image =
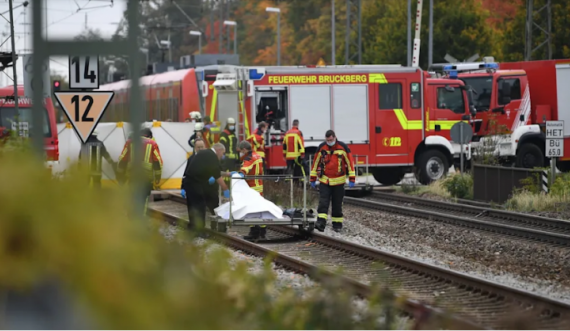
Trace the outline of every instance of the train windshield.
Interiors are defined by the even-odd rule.
[[[20,108],[19,106],[19,117],[14,107],[8,107],[0,106],[0,127],[7,128],[5,129],[11,130],[16,127],[17,122],[23,123],[27,123],[29,132],[27,133],[30,137],[32,134],[32,115],[33,109],[24,107]],[[44,137],[51,137],[51,128],[50,128],[47,110],[44,107],[43,112],[43,133]]]
[[[461,80],[467,85],[471,86],[473,90],[473,102],[477,112],[480,112],[489,110],[491,101],[491,97],[493,78],[492,76],[486,76],[482,77],[474,77],[470,78],[460,77]]]

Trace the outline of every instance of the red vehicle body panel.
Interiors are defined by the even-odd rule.
[[[59,161],[59,144],[55,113],[53,104],[51,98],[45,98],[45,107],[46,111],[45,115],[47,120],[47,124],[44,128],[44,149],[46,153],[46,161]],[[0,127],[10,130],[12,125],[8,126],[9,118],[15,115],[11,113],[4,115],[3,111],[14,110],[15,106],[15,100],[6,100],[6,97],[14,97],[14,90],[13,86],[8,86],[0,88],[0,114],[1,118]],[[24,86],[18,86],[18,99],[20,114],[20,121],[24,121],[31,122],[32,102],[30,98],[23,97],[24,93]]]

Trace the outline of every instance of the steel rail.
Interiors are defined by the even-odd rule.
[[[321,282],[331,281],[340,281],[343,287],[363,298],[369,298],[376,294],[374,288],[355,279],[340,275],[333,272],[305,262],[299,259],[291,257],[249,241],[233,236],[208,229],[204,229],[205,233],[208,238],[232,248],[238,250],[263,258],[270,257],[274,263],[288,270],[301,274],[305,274],[314,279]],[[429,318],[426,325],[422,327],[435,328],[457,329],[463,330],[486,329],[466,319],[451,314],[444,310],[421,302],[413,299],[405,298],[395,293],[395,301],[399,306],[397,307],[410,316],[417,316],[421,314],[421,318]],[[173,225],[187,222],[187,220],[171,213],[159,210],[153,207],[149,206],[147,212],[149,216],[161,219]],[[298,235],[298,231],[291,229],[280,227],[281,231],[292,231]],[[180,202],[177,198],[171,200]]]
[[[375,193],[373,197],[395,202],[416,204],[418,207],[403,206],[389,202],[382,202],[358,198],[344,197],[345,203],[356,206],[437,221],[469,228],[518,237],[555,245],[570,247],[570,222],[562,220],[554,219],[526,214],[460,204],[400,195],[381,193]],[[456,216],[453,212],[461,214]]]
[[[434,289],[450,292],[441,300],[450,300],[448,307],[459,304],[474,314],[465,313],[468,317],[453,315],[454,328],[478,328],[501,327],[501,319],[508,312],[518,312],[540,324],[539,328],[567,328],[570,324],[570,305],[560,301],[540,296],[530,292],[516,289],[462,273],[434,266],[372,248],[316,233],[304,239],[317,245],[303,245],[271,244],[271,249],[230,235],[208,231],[213,238],[229,246],[260,256],[273,256],[275,262],[291,270],[307,274],[313,277],[336,277],[333,272],[321,269],[299,259],[294,255],[309,253],[315,254],[318,258],[329,257],[327,262],[353,268],[352,273],[362,280],[363,273],[371,272],[371,264],[379,261],[390,274],[391,279],[400,280],[404,287],[411,288],[413,293],[432,293]],[[437,313],[441,321],[445,321],[446,311],[440,307],[428,306],[416,300],[408,300],[403,309],[412,315],[422,309],[427,309],[432,313]],[[358,280],[342,276],[341,280],[358,294],[365,297],[371,294],[371,287]],[[275,226],[268,228],[268,236],[279,234],[300,239],[299,231],[292,227]],[[159,208],[150,207],[150,212],[156,217],[160,217],[174,222],[187,221],[183,217]],[[182,204],[184,199],[172,194],[169,199]],[[337,257],[331,260],[330,256]]]

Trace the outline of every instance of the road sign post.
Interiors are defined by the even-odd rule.
[[[58,91],[54,93],[58,102],[61,106],[80,139],[85,144],[98,124],[111,101],[114,95],[113,91],[93,91],[90,89],[99,89],[99,83],[98,56],[69,56],[69,86],[71,90],[75,89],[80,91]]]
[[[463,175],[464,169],[464,145],[469,143],[473,136],[473,132],[472,127],[468,124],[464,122],[456,122],[452,127],[450,131],[451,140],[461,145],[460,146],[460,171]]]
[[[556,164],[557,158],[564,156],[564,121],[559,121],[546,121],[546,140],[545,153],[547,157],[551,159],[551,174],[550,185],[554,184],[556,173]]]

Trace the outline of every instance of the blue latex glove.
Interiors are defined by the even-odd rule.
[[[229,189],[223,191],[224,198],[228,198],[229,200],[230,196],[230,192]]]
[[[215,178],[214,177],[210,177],[208,181],[210,185],[213,185],[215,182]]]
[[[186,192],[183,188],[181,191],[181,194],[184,199],[185,197],[186,199]]]
[[[355,186],[355,182],[349,182],[349,188],[353,188]]]
[[[311,186],[312,188],[316,188],[316,181],[312,181],[314,182],[311,182]]]

